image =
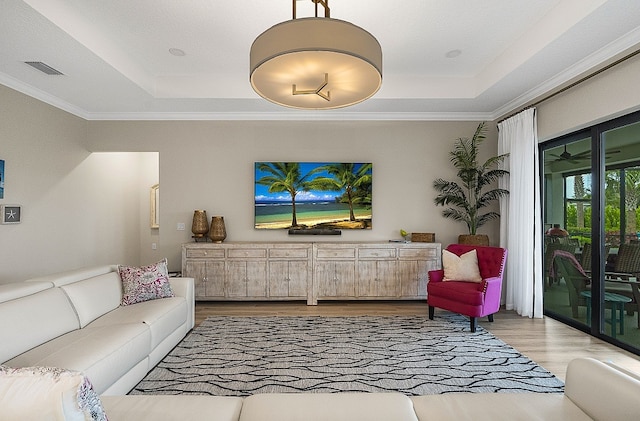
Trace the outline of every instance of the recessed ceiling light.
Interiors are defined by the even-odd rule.
[[[175,55],[173,56],[181,57],[186,55],[186,53],[182,50],[178,48],[170,48],[169,50],[170,54]]]
[[[455,58],[461,55],[462,51],[458,49],[454,49],[447,52],[445,55],[448,58]]]

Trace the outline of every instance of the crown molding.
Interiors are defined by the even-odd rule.
[[[464,112],[452,113],[428,112],[342,112],[337,113],[331,112],[285,112],[258,112],[196,113],[191,112],[177,113],[88,113],[85,118],[91,121],[133,121],[137,120],[144,121],[162,120],[201,121],[205,120],[220,121],[485,121],[491,118],[491,113]]]
[[[87,112],[59,98],[41,90],[18,80],[10,76],[0,72],[0,84],[1,84],[26,95],[52,106],[84,119],[87,119]]]
[[[493,112],[493,116],[492,120],[496,120],[536,101],[544,101],[544,96],[581,76],[594,71],[616,57],[637,49],[640,43],[640,26],[587,57],[536,87],[524,93]]]

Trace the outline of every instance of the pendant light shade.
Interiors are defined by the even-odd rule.
[[[296,19],[294,14],[294,19],[275,25],[258,36],[250,48],[250,79],[253,89],[261,96],[270,101],[283,106],[304,109],[332,109],[354,105],[371,97],[379,90],[382,80],[382,53],[380,45],[373,35],[361,28],[348,22],[327,17],[322,18],[316,17]]]

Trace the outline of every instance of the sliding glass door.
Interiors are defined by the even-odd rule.
[[[591,243],[593,199],[591,160],[591,140],[589,133],[581,132],[565,138],[556,146],[543,150],[542,156],[544,164],[543,201],[544,205],[543,218],[545,225],[543,265],[546,280],[544,291],[544,305],[545,311],[554,313],[563,318],[571,319],[575,323],[587,325],[585,306],[578,305],[584,302],[579,284],[585,282],[578,270],[578,265],[590,268],[588,250]]]
[[[541,144],[543,183],[543,216],[545,224],[544,267],[545,280],[544,307],[546,314],[640,354],[640,247],[640,112]]]

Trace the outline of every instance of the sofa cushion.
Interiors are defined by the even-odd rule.
[[[61,367],[82,372],[91,380],[96,391],[101,394],[112,384],[139,362],[147,358],[150,351],[151,336],[150,329],[144,323],[131,323],[111,326],[87,327],[66,334],[43,344],[8,361],[6,365],[13,367],[40,366]]]
[[[272,393],[253,395],[245,398],[240,418],[241,421],[311,421],[315,420],[346,421],[360,420],[375,421],[417,421],[411,400],[405,395],[398,393],[317,393]]]
[[[103,265],[105,266],[86,267],[47,275],[27,280],[26,282],[51,282],[56,286],[60,286],[97,276],[111,272],[117,271],[117,266],[113,265]]]
[[[15,283],[4,284],[0,285],[0,303],[12,300],[36,293],[53,287],[53,283],[49,282],[17,282]]]
[[[186,322],[188,318],[188,307],[186,301],[183,297],[172,297],[137,303],[136,305],[122,306],[101,317],[88,327],[96,327],[126,323],[133,323],[138,322],[146,324],[150,328],[151,334],[151,349],[154,349],[157,345],[174,331]]]
[[[443,281],[457,281],[480,282],[483,280],[482,279],[478,265],[478,259],[476,250],[472,250],[459,256],[458,255],[447,250],[443,250],[442,261],[443,262],[444,276]]]
[[[102,400],[110,421],[148,421],[169,420],[202,421],[206,420],[225,421],[237,421],[240,415],[243,399],[239,397],[228,397],[201,395],[128,395],[126,396],[103,396]]]
[[[52,420],[83,421],[87,420],[106,421],[107,419],[99,397],[94,390],[88,379],[79,372],[50,367],[38,367],[18,368],[0,367],[0,419],[7,420]]]
[[[23,297],[5,302],[0,305],[0,337],[2,341],[0,348],[0,363],[4,362],[41,344],[62,335],[79,328],[79,322],[75,312],[66,294],[60,288],[51,288]]]
[[[167,265],[167,260],[166,258],[154,264],[140,267],[118,266],[118,270],[122,281],[123,288],[122,305],[128,305],[155,299],[170,297],[174,296],[169,280]]]
[[[471,393],[457,393],[451,394],[416,396],[410,398],[419,421],[429,421],[433,420],[444,421],[483,421],[512,420],[521,419],[525,420],[592,420],[580,408],[562,394],[520,393],[496,393],[492,394],[484,393],[477,394]]]
[[[75,309],[79,319],[82,328],[97,318],[110,311],[119,307],[122,293],[122,287],[120,279],[116,271],[61,286],[60,288],[65,291],[72,303]]]
[[[565,395],[594,420],[639,420],[637,400],[640,395],[640,379],[637,374],[621,369],[613,364],[608,364],[589,358],[578,358],[571,361],[567,368],[565,390]]]

